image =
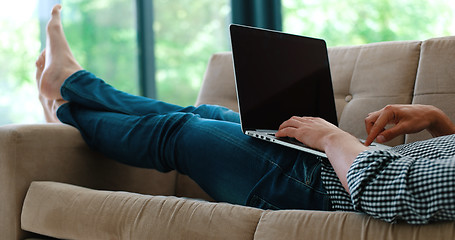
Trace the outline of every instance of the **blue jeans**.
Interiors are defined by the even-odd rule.
[[[133,166],[156,169],[163,172],[174,170],[187,175],[194,180],[215,200],[267,209],[297,209],[330,210],[331,205],[321,179],[321,164],[320,159],[310,154],[249,137],[243,134],[239,126],[239,114],[223,107],[209,105],[182,107],[143,97],[131,95],[117,90],[87,71],[79,71],[67,78],[61,88],[61,94],[67,102],[58,109],[57,116],[64,123],[72,125],[78,129],[89,146],[115,160]]]

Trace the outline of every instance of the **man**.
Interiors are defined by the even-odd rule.
[[[403,221],[420,224],[441,220],[455,220],[455,134],[455,126],[442,111],[432,106],[414,105],[392,105],[370,114],[365,120],[368,136],[365,144],[360,143],[356,138],[322,119],[310,117],[293,117],[282,124],[276,134],[279,137],[292,137],[327,154],[327,159],[322,159],[313,155],[251,138],[241,132],[238,114],[220,106],[182,107],[118,91],[82,68],[75,59],[65,38],[60,19],[61,5],[55,5],[48,25],[46,50],[37,59],[37,80],[41,99],[49,121],[59,121],[77,127],[89,146],[121,162],[134,166],[152,168],[162,171],[176,170],[191,177],[215,200],[269,209],[357,210],[389,222]],[[381,151],[372,151],[367,148],[373,141],[384,142],[402,134],[417,132],[428,129],[435,139],[404,145]],[[395,125],[385,131],[385,126],[390,123]]]

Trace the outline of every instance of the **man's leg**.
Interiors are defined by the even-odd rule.
[[[190,113],[149,114],[142,116],[129,115],[118,113],[97,111],[70,102],[61,106],[58,111],[58,116],[61,121],[77,127],[86,141],[91,147],[118,161],[131,165],[155,169],[165,172],[174,169],[193,178],[214,200],[270,209],[329,209],[329,201],[320,179],[320,162],[315,156],[246,136],[241,131],[237,123],[201,118],[197,115]]]
[[[221,106],[205,105],[194,107],[193,106],[183,107],[144,97],[133,95],[117,90],[92,74],[83,70],[75,73],[65,80],[60,90],[62,97],[66,100],[95,110],[121,113],[139,116],[153,113],[158,114],[165,114],[175,112],[185,112],[197,114],[203,118],[214,119],[239,123],[239,117],[237,113]]]
[[[284,208],[327,209],[328,200],[320,180],[320,162],[315,156],[248,137],[241,132],[240,125],[234,121],[222,121],[227,115],[229,119],[238,119],[238,114],[228,111],[222,115],[219,107],[208,106],[183,108],[158,101],[131,96],[116,90],[87,72],[79,71],[64,82],[61,91],[63,98],[70,101],[60,107],[57,114],[60,120],[78,128],[86,141],[91,147],[118,161],[135,166],[155,169],[166,172],[174,169],[189,176],[216,200],[258,207],[279,209]],[[129,112],[128,105],[136,106],[136,99],[151,109],[148,114]],[[121,111],[116,111],[121,103],[110,105],[117,99],[128,99]],[[209,115],[211,119],[201,117]]]

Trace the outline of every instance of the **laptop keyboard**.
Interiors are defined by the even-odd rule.
[[[282,141],[297,145],[304,146],[302,147],[307,147],[306,145],[294,138],[288,137],[276,137],[275,134],[271,133],[267,133],[267,135],[271,136]]]

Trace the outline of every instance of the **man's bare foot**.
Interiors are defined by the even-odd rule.
[[[66,103],[66,101],[62,99],[58,100],[49,100],[45,98],[41,95],[39,95],[39,99],[43,107],[45,119],[47,123],[61,123],[56,114],[58,109],[62,104]]]
[[[66,102],[66,101],[62,99],[50,100],[44,97],[43,97],[40,92],[39,97],[39,99],[43,108],[46,122],[51,123],[60,123],[60,122],[56,115],[56,112],[59,106]],[[44,69],[45,61],[45,51],[43,51],[40,55],[36,62],[36,79],[38,87],[39,87],[39,83]]]
[[[47,32],[46,49],[44,55],[39,57],[44,59],[40,63],[43,68],[40,76],[36,76],[39,78],[38,85],[41,96],[49,100],[57,100],[62,99],[60,92],[60,88],[65,80],[71,75],[82,68],[75,59],[71,51],[64,34],[60,15],[61,5],[58,4],[53,7],[51,18],[48,23],[47,28]],[[38,59],[37,66],[38,66]]]

